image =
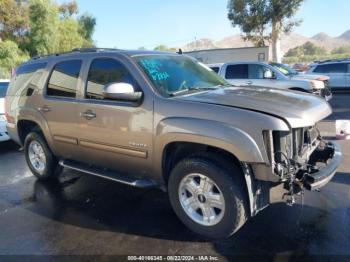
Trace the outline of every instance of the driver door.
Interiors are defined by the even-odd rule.
[[[78,127],[79,139],[79,143],[81,150],[81,160],[87,163],[129,173],[141,172],[149,166],[151,159],[153,120],[153,98],[145,96],[141,105],[137,106],[130,102],[121,101],[106,99],[102,94],[103,87],[111,83],[129,83],[136,89],[141,90],[125,65],[116,59],[112,58],[96,58],[91,61],[85,84],[84,98],[79,102],[79,122]]]

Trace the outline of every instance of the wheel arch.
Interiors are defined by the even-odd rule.
[[[17,126],[17,132],[21,145],[23,145],[26,136],[30,131],[35,130],[41,133],[48,144],[49,148],[54,152],[54,148],[52,139],[48,124],[44,117],[39,113],[36,110],[28,108],[23,108],[19,113],[16,126]]]

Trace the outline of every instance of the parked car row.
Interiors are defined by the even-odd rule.
[[[185,55],[151,51],[130,51],[92,48],[75,50],[69,53],[34,58],[18,67],[11,81],[6,98],[6,110],[8,133],[13,140],[24,147],[25,158],[32,173],[41,181],[58,176],[63,167],[115,181],[126,185],[143,188],[157,187],[168,192],[172,207],[182,222],[192,230],[202,235],[213,238],[227,237],[235,233],[250,218],[272,203],[272,199],[287,199],[288,203],[293,204],[295,195],[304,190],[318,190],[330,181],[340,163],[341,153],[336,143],[323,141],[316,124],[331,114],[332,110],[327,102],[312,94],[317,90],[325,89],[325,81],[281,73],[280,65],[256,63],[234,63],[221,66],[218,72],[224,79],[198,61]],[[296,87],[309,93],[294,92],[265,87],[277,85],[282,89]],[[225,79],[239,85],[233,87]]]
[[[239,86],[262,87],[285,89],[310,93],[324,97],[328,102],[332,97],[332,93],[328,85],[329,77],[321,75],[310,75],[302,74],[285,65],[278,63],[270,63],[248,61],[244,62],[236,62],[221,64],[212,64],[208,66],[231,84]]]

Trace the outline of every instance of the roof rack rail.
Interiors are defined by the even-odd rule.
[[[340,58],[338,59],[331,59],[316,61],[313,62],[315,63],[320,63],[335,62],[350,61],[350,58]]]
[[[71,51],[72,52],[91,52],[106,51],[117,51],[121,49],[111,48],[96,48],[92,47],[94,48],[76,48]]]
[[[117,51],[121,49],[111,48],[76,48],[74,49],[70,50],[72,51],[58,53],[43,55],[38,55],[31,58],[31,60],[36,60],[41,58],[53,56],[57,56],[74,53],[78,52],[82,53],[89,52],[109,51]]]

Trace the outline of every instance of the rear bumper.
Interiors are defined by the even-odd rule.
[[[306,189],[311,190],[317,190],[326,185],[332,178],[335,174],[337,169],[341,162],[342,154],[338,145],[338,144],[331,142],[327,142],[324,147],[316,149],[314,153],[310,156],[310,164],[314,166],[308,173],[304,178],[303,184]]]

